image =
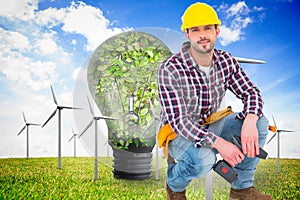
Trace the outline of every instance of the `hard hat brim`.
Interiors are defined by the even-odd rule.
[[[215,21],[214,21],[210,23],[209,22],[203,23],[189,24],[191,25],[187,26],[181,25],[181,30],[184,32],[186,32],[186,29],[199,26],[211,25],[215,25],[219,26],[221,25],[221,21],[219,20]]]

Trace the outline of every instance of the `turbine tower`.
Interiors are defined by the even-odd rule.
[[[283,130],[277,129],[277,127],[275,121],[274,116],[272,116],[274,125],[276,130],[275,131],[274,135],[271,137],[267,143],[268,144],[277,134],[277,155],[278,169],[278,173],[280,173],[280,133],[283,132],[293,132],[295,131]]]
[[[159,180],[159,154],[158,150],[159,152],[158,145],[158,139],[156,136],[156,165],[155,163],[156,167],[156,173],[155,171],[156,180]],[[154,109],[154,108],[153,104],[152,104],[150,99],[148,97],[148,101],[150,105],[150,111],[153,116],[154,116],[154,121],[152,122],[156,122],[155,121],[158,123],[159,123],[160,118],[159,119],[159,115],[157,115]],[[159,131],[159,124],[158,125],[157,123],[156,132],[157,134]],[[150,126],[152,125],[151,123]]]
[[[76,135],[73,129],[73,128],[72,126],[72,131],[73,135],[72,136],[68,141],[69,143],[73,138],[74,140],[74,159],[76,156],[76,138],[78,135],[77,133]]]
[[[56,114],[56,113],[58,109],[58,169],[61,169],[61,110],[66,109],[79,109],[81,108],[77,108],[69,106],[63,106],[59,105],[55,96],[54,91],[52,86],[50,86],[52,94],[53,99],[55,104],[56,104],[56,109],[54,111],[42,126],[43,127],[49,122],[52,117]]]
[[[90,111],[93,117],[91,121],[78,137],[79,138],[84,134],[93,123],[94,121],[95,125],[95,148],[94,163],[95,161],[94,170],[94,180],[97,180],[98,178],[98,140],[97,121],[101,119],[114,120],[119,120],[116,118],[104,116],[96,116],[90,102],[89,98],[87,97],[88,102]]]
[[[34,123],[30,123],[26,121],[28,120],[26,120],[24,112],[22,112],[23,118],[23,119],[25,123],[24,127],[21,129],[17,135],[17,136],[20,135],[25,128],[27,129],[26,132],[27,135],[26,136],[27,140],[26,138],[26,157],[28,160],[29,156],[29,126],[31,125],[36,126],[40,126],[40,124]]]

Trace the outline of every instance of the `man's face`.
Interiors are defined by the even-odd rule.
[[[188,38],[191,43],[191,47],[194,48],[192,49],[199,53],[210,53],[214,47],[216,42],[216,39],[220,32],[220,30],[219,28],[215,28],[215,25],[203,25],[205,26],[201,26],[193,27],[188,29],[188,32],[185,33],[186,37]]]

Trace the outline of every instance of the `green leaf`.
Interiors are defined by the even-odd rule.
[[[131,63],[133,60],[131,57],[127,57],[126,59],[126,63],[127,62]]]
[[[121,146],[124,146],[125,143],[124,140],[120,140],[119,142]]]
[[[117,51],[125,51],[127,49],[123,48],[125,47],[120,46],[116,47],[115,51],[116,50]]]
[[[139,145],[139,141],[136,139],[133,140],[136,147],[140,146]]]
[[[147,108],[143,108],[140,113],[141,116],[145,116],[148,112],[149,109]]]

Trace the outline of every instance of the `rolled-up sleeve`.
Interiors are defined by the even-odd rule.
[[[241,112],[237,115],[237,119],[244,119],[248,113],[250,114],[254,114],[260,117],[263,115],[262,108],[263,110],[263,102],[260,90],[252,83],[245,72],[236,61],[235,64],[235,71],[232,73],[231,78],[229,82],[229,90],[233,92],[237,97],[238,98],[242,100],[244,107],[243,106],[243,111]]]

